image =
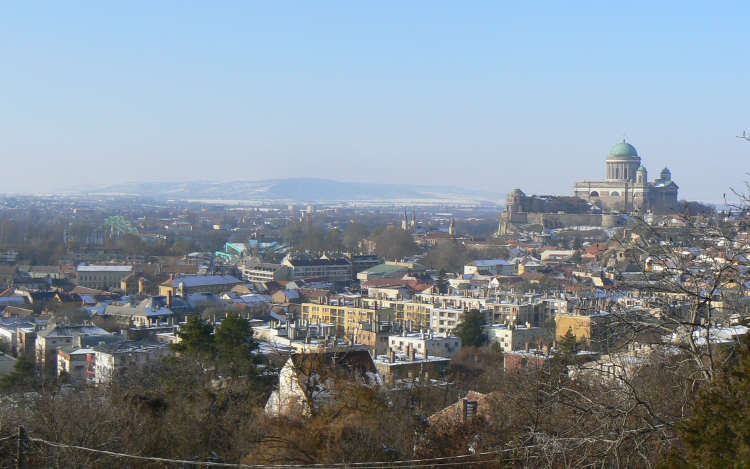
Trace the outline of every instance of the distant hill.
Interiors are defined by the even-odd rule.
[[[236,200],[279,200],[301,202],[368,201],[409,200],[442,201],[475,201],[500,202],[503,198],[503,194],[444,186],[339,182],[330,180],[314,178],[297,178],[254,181],[222,182],[203,182],[123,183],[96,190],[85,191],[90,195],[130,195],[162,198]]]

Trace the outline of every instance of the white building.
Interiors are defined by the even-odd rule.
[[[418,354],[423,355],[426,349],[429,356],[444,357],[450,357],[461,351],[462,342],[459,337],[449,335],[447,332],[442,334],[437,334],[429,332],[424,332],[410,333],[404,332],[400,335],[390,336],[388,340],[389,348],[395,351],[403,353],[413,350]]]
[[[118,370],[131,369],[159,361],[165,357],[170,356],[172,352],[167,343],[148,341],[130,341],[118,342],[96,346],[89,350],[89,382],[97,385],[109,383]]]
[[[494,275],[514,275],[514,267],[509,261],[498,259],[494,259],[492,260],[476,260],[464,266],[463,272],[465,275],[476,274],[481,271],[483,272],[487,272]]]
[[[81,346],[81,339],[84,337],[92,337],[108,339],[112,339],[112,334],[96,326],[91,324],[71,326],[67,325],[58,325],[54,324],[37,333],[35,347],[36,356],[39,364],[43,366],[49,366],[56,365],[56,355],[59,348],[66,346]]]
[[[542,338],[543,332],[542,328],[538,327],[532,327],[528,323],[524,325],[506,324],[500,324],[488,326],[484,328],[488,336],[490,343],[498,343],[499,347],[504,351],[512,351],[525,349],[526,344],[535,344]]]

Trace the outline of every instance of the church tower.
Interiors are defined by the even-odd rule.
[[[411,228],[415,228],[416,226],[416,211],[414,208],[413,210],[411,224]]]
[[[449,235],[456,235],[455,224],[454,218],[452,216],[451,221],[449,228]]]
[[[404,212],[404,214],[402,222],[402,229],[404,230],[408,230],[408,225],[407,212],[405,207]]]

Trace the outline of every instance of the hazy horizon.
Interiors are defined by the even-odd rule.
[[[0,38],[6,46],[0,53],[0,101],[6,111],[0,117],[1,154],[6,175],[3,193],[109,186],[122,182],[254,181],[312,176],[336,181],[453,186],[504,194],[518,186],[526,193],[572,195],[575,181],[603,179],[605,155],[624,137],[637,148],[651,180],[667,165],[679,187],[681,199],[721,203],[723,194],[744,187],[750,144],[735,137],[750,128],[746,73],[750,60],[739,52],[750,36],[741,12],[744,4],[697,5],[525,3],[521,4],[424,2],[400,3],[221,3],[158,2],[49,4],[5,3],[0,18]]]

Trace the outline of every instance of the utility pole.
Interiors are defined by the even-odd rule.
[[[25,449],[27,441],[27,437],[26,432],[23,426],[18,426],[17,447],[17,469],[23,469],[26,467],[25,462]]]

